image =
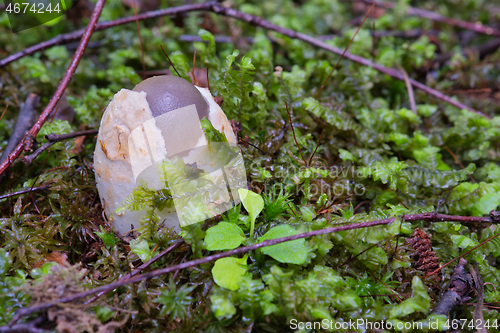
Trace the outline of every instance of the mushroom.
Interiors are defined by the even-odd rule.
[[[175,207],[156,212],[165,226],[179,230],[179,226],[184,226],[221,213],[239,201],[236,189],[247,186],[242,156],[237,149],[237,141],[227,117],[215,101],[208,89],[195,86],[181,78],[173,76],[156,76],[143,81],[131,90],[123,89],[116,94],[105,110],[100,125],[94,157],[94,166],[97,184],[102,204],[109,219],[117,232],[124,233],[139,226],[139,221],[146,215],[145,211],[128,211],[119,210],[138,185],[157,190],[168,187],[174,198]],[[227,142],[209,143],[199,122],[206,117],[213,127],[225,135]],[[180,166],[184,168],[195,170],[202,181],[177,171],[171,168]],[[219,159],[218,152],[228,150],[232,152],[229,159]]]

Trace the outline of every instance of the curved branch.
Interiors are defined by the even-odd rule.
[[[45,136],[48,141],[34,152],[30,155],[22,157],[21,161],[26,164],[31,164],[41,153],[49,148],[56,143],[62,141],[77,137],[82,136],[97,134],[99,130],[95,129],[93,130],[89,130],[64,134],[54,134],[52,133]]]
[[[34,139],[47,119],[59,100],[62,96],[72,77],[78,65],[98,21],[106,0],[98,0],[78,47],[73,56],[72,60],[54,94],[42,113],[31,129],[27,132],[25,139],[21,141],[5,161],[0,164],[0,174],[2,174],[21,153],[23,150],[27,151],[31,149]]]
[[[417,221],[440,222],[447,221],[477,223],[495,223],[499,222],[496,217],[498,212],[491,211],[490,217],[459,216],[455,216],[433,213],[435,212],[407,215],[404,216],[340,226],[322,229],[280,238],[272,239],[248,246],[242,247],[232,250],[215,254],[187,262],[172,266],[156,270],[123,280],[112,283],[76,294],[58,299],[48,303],[40,304],[16,310],[16,313],[10,324],[11,325],[18,321],[21,317],[29,315],[39,311],[44,310],[61,303],[65,303],[96,294],[109,291],[125,285],[149,279],[172,272],[206,263],[227,257],[248,252],[253,250],[294,240],[343,231],[390,224],[397,219],[402,218],[407,222],[412,221]]]

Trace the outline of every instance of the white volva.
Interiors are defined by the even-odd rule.
[[[160,117],[153,117],[151,110],[146,99],[146,93],[122,89],[114,97],[106,109],[102,118],[97,140],[94,156],[94,167],[96,176],[97,186],[103,206],[109,220],[117,231],[122,234],[138,227],[140,219],[145,215],[145,211],[123,211],[117,215],[116,210],[121,207],[137,185],[136,180],[140,173],[154,163],[167,156],[165,140],[169,140],[169,147],[183,147],[182,136],[174,135],[163,138],[157,122],[162,121]],[[230,124],[223,111],[214,100],[209,90],[204,88],[197,87],[209,106],[209,119],[214,127],[224,133],[230,144],[236,145],[237,141]],[[177,132],[180,130],[190,134],[199,136],[197,147],[206,147],[206,139],[203,133],[189,127],[192,122],[182,118],[183,113],[176,110],[168,114],[169,126]],[[196,163],[202,170],[207,160],[208,151],[204,149],[197,149],[183,158],[185,163]],[[174,209],[157,212],[165,226],[174,227],[178,230],[179,220]]]

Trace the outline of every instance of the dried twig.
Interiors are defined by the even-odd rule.
[[[412,7],[408,7],[407,15],[417,16],[439,22],[469,30],[474,31],[478,33],[489,35],[498,36],[500,37],[500,30],[487,26],[481,24],[475,23],[454,19],[447,17],[441,15],[431,11],[416,8]],[[395,8],[396,4],[392,2],[385,2],[377,1],[376,6],[382,7],[388,9]],[[369,4],[376,3],[372,0],[352,0],[350,1],[363,2]]]
[[[23,139],[30,128],[34,123],[36,119],[36,114],[35,107],[39,100],[39,96],[34,94],[30,93],[27,98],[18,115],[13,131],[5,148],[0,158],[0,162],[3,162],[15,148]],[[2,178],[4,174],[0,175],[0,181]]]
[[[298,39],[336,54],[342,55],[344,50],[325,43],[318,39],[291,29],[285,28],[274,24],[257,16],[241,12],[230,8],[224,7],[217,3],[212,5],[211,10],[220,15],[237,18],[250,24],[262,27],[269,30],[272,30],[289,37]],[[460,109],[466,109],[476,113],[489,119],[490,117],[483,113],[455,100],[448,96],[417,81],[410,79],[411,85],[427,93]],[[375,63],[365,58],[346,52],[345,51],[344,58],[353,61],[362,65],[370,67],[382,73],[390,76],[399,80],[404,81],[403,75],[396,69],[386,67]]]
[[[383,225],[387,225],[400,218],[399,217],[385,219],[327,228],[285,237],[267,240],[259,243],[212,255],[187,262],[142,274],[125,280],[119,281],[59,299],[49,303],[39,304],[16,310],[16,313],[10,324],[17,322],[21,317],[26,316],[39,311],[47,309],[60,303],[65,303],[117,288],[124,285],[150,279],[162,275],[217,260],[223,258],[244,253],[261,248],[294,240],[343,231],[358,229]],[[406,221],[417,221],[440,222],[446,221],[455,222],[482,223],[493,223],[500,222],[497,216],[500,213],[492,211],[489,217],[459,216],[455,216],[432,213],[424,213],[401,216]]]
[[[2,174],[21,153],[23,150],[27,151],[31,149],[34,139],[62,96],[72,77],[78,65],[93,32],[98,20],[106,0],[97,0],[94,10],[78,47],[62,79],[50,101],[34,125],[27,134],[25,140],[21,141],[7,159],[0,164],[0,174]]]
[[[473,318],[475,323],[485,323],[483,312],[484,302],[484,286],[482,278],[480,274],[479,267],[477,263],[472,264],[474,265],[469,264],[469,269],[470,273],[478,299],[475,305],[475,309],[473,313]],[[479,333],[489,333],[484,326],[485,325],[481,325],[480,329],[478,326],[477,331]]]
[[[89,130],[78,132],[63,134],[49,134],[45,136],[48,141],[34,152],[34,153],[27,156],[23,156],[21,159],[22,162],[26,164],[31,164],[41,153],[49,148],[57,142],[62,141],[81,136],[89,135],[93,135],[98,133],[97,129],[93,130]]]

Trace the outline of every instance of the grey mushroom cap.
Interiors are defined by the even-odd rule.
[[[208,117],[209,113],[208,104],[202,95],[194,85],[184,79],[170,75],[164,75],[162,76],[156,76],[146,79],[134,87],[133,91],[139,92],[143,91],[147,94],[146,98],[152,113],[153,117],[157,117],[166,113],[192,104],[196,105],[197,112],[200,120],[204,117]]]

